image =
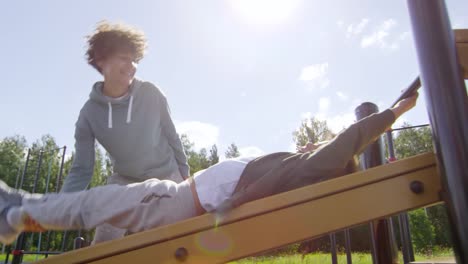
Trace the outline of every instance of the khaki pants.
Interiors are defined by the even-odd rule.
[[[338,135],[329,143],[321,147],[312,153],[277,153],[269,154],[251,161],[247,166],[243,172],[231,198],[225,201],[217,210],[219,212],[227,211],[244,203],[297,188],[338,177],[350,172],[350,168],[354,167],[354,157],[362,152],[368,145],[372,143],[383,133],[390,127],[395,120],[395,115],[389,110],[369,116],[353,124]]]
[[[91,243],[93,245],[99,243],[116,239],[124,237],[127,233],[126,229],[117,228],[109,224],[102,224],[96,228],[93,240]],[[106,184],[112,184],[125,185],[130,184],[135,182],[130,179],[125,177],[121,177],[119,174],[115,173],[109,177]],[[179,183],[183,181],[183,179],[178,169],[167,178],[176,182]]]

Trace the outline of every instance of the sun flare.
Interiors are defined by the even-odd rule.
[[[283,23],[294,11],[300,4],[301,0],[229,0],[229,3],[234,11],[240,15],[243,19],[252,24],[276,24]]]

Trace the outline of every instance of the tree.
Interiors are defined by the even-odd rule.
[[[190,141],[190,140],[188,136],[189,135],[183,134],[181,136],[181,142],[185,153],[188,157],[192,152],[193,154],[194,143]]]
[[[208,158],[210,165],[213,165],[218,163],[219,162],[219,158],[218,151],[216,144],[214,144],[210,150],[210,156]]]
[[[394,141],[395,151],[398,158],[405,158],[419,154],[433,151],[433,145],[431,129],[429,127],[415,128],[408,128],[412,125],[408,123],[404,123],[403,128],[406,128],[398,133],[398,134]],[[430,225],[434,232],[434,238],[433,240],[434,244],[443,247],[451,247],[452,243],[450,237],[450,226],[445,205],[439,204],[426,209],[427,217]],[[422,237],[427,236],[427,234],[420,234],[421,232],[425,233],[430,232],[425,229],[413,229],[412,232],[413,236]],[[412,218],[414,213],[410,213],[410,217]],[[422,245],[417,245],[417,247],[423,248]]]
[[[431,249],[434,244],[434,240],[435,236],[434,228],[429,219],[426,213],[424,208],[420,208],[413,211],[409,212],[410,220],[410,228],[412,236],[412,242],[417,252],[427,253]]]
[[[235,143],[231,143],[231,145],[230,145],[225,153],[225,157],[228,158],[235,158],[240,156],[240,153],[237,146],[236,147]]]
[[[335,135],[328,126],[326,121],[321,121],[314,117],[308,119],[304,119],[301,123],[300,127],[292,133],[293,135],[293,140],[297,147],[303,146],[309,142],[315,143],[316,142],[328,140],[332,139]]]
[[[188,163],[190,167],[190,174],[192,175],[196,172],[200,170],[205,169],[210,166],[212,161],[211,159],[214,158],[212,151],[213,151],[213,147],[210,151],[210,157],[207,156],[207,151],[204,147],[198,152],[195,151],[193,142],[191,142],[187,135],[183,134],[181,136],[181,141],[184,149],[185,155],[186,153]],[[214,146],[216,149],[216,154],[217,152],[217,148]]]
[[[412,156],[419,154],[433,151],[433,147],[432,136],[431,131],[429,127],[424,127],[416,129],[414,128],[409,128],[411,125],[408,123],[404,123],[403,128],[407,128],[407,129],[400,131],[394,141],[396,155],[400,158],[404,158]]]
[[[107,172],[105,172],[107,176],[111,175],[113,172],[113,164],[112,159],[108,152],[106,152],[105,155],[105,171]]]
[[[58,156],[59,148],[54,138],[51,135],[47,134],[34,142],[30,148],[30,153],[27,170],[24,173],[23,184],[22,188],[29,191],[39,192],[40,193],[51,192],[55,189],[56,185],[55,181],[57,177],[59,169],[59,165]]]
[[[27,146],[25,138],[16,134],[15,136],[3,138],[0,142],[0,178],[4,181],[11,186],[15,186],[17,176],[21,173],[25,157],[25,151],[27,150]]]
[[[93,174],[91,181],[89,185],[91,187],[99,186],[105,184],[108,176],[109,176],[108,171],[108,165],[102,152],[100,147],[96,144],[95,149],[95,162]]]
[[[444,204],[441,204],[426,208],[427,213],[430,221],[433,227],[434,227],[435,235],[434,241],[436,246],[437,245],[441,247],[448,248],[453,246],[451,238],[450,229],[449,231],[450,224],[449,222],[446,208]]]

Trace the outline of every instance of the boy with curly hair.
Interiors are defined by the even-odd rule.
[[[143,58],[147,45],[147,41],[143,32],[125,24],[103,21],[98,24],[94,33],[88,37],[88,48],[86,54],[87,62],[102,75],[104,80],[94,83],[89,98],[82,108],[79,115],[75,130],[75,153],[72,166],[60,192],[74,192],[86,189],[91,180],[93,174],[95,158],[95,139],[101,144],[111,157],[113,164],[113,173],[108,179],[108,184],[118,184],[122,185],[144,181],[151,178],[166,179],[177,182],[181,182],[189,176],[189,168],[182,144],[171,119],[168,104],[165,96],[155,85],[150,82],[137,79],[135,75],[139,61]],[[121,237],[125,234],[125,230],[120,230],[107,225],[97,227],[93,243],[96,243]]]

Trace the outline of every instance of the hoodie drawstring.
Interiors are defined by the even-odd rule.
[[[131,95],[129,100],[129,104],[127,113],[127,117],[126,122],[127,124],[131,122],[131,118],[133,101],[133,95]],[[113,127],[112,118],[112,105],[110,101],[108,101],[108,128],[112,128]]]
[[[127,122],[127,124],[131,122],[131,117],[133,100],[133,95],[131,95],[130,98],[128,109],[127,116],[126,124]]]
[[[108,103],[108,128],[112,128],[112,106],[110,100]]]

